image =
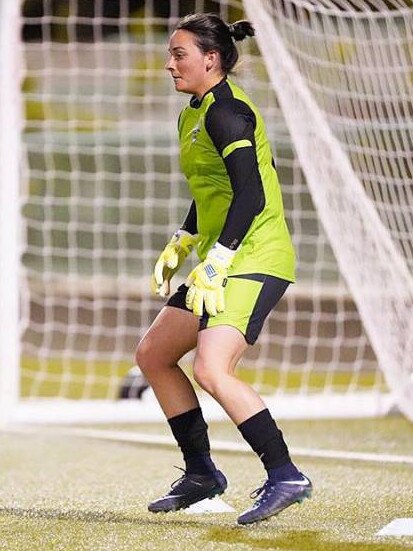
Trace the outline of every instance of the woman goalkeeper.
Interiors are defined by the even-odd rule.
[[[161,296],[169,295],[170,280],[191,250],[196,248],[200,262],[163,308],[137,347],[136,360],[155,393],[184,457],[185,472],[166,495],[149,504],[149,510],[154,512],[179,510],[203,499],[224,493],[227,485],[226,478],[216,467],[211,458],[206,424],[193,386],[177,363],[190,350],[196,350],[193,368],[195,381],[218,402],[237,426],[244,438],[261,460],[268,476],[267,482],[256,492],[257,502],[237,519],[240,524],[249,524],[274,515],[311,494],[311,482],[293,465],[282,434],[260,396],[249,385],[237,378],[235,368],[246,349],[256,341],[265,319],[294,279],[295,256],[284,216],[281,192],[262,117],[247,95],[228,78],[238,58],[238,53],[234,42],[255,34],[250,22],[240,21],[228,26],[215,14],[194,14],[181,19],[170,39],[167,67],[177,91],[193,96],[179,116],[180,160],[193,200],[186,218],[158,259],[152,279],[154,291]]]

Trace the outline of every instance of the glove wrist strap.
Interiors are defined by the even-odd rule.
[[[234,257],[237,251],[232,250],[224,246],[217,242],[207,254],[207,259],[212,260],[216,260],[227,268],[231,265]]]
[[[199,235],[197,234],[194,235],[182,229],[178,229],[174,234],[170,242],[170,244],[174,245],[178,245],[185,253],[187,255],[189,254],[197,243],[199,239]]]
[[[181,229],[178,229],[173,235],[173,239],[175,238],[179,241],[182,237],[190,239],[196,237],[195,235],[191,234],[185,230]]]

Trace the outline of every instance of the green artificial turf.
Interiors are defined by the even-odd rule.
[[[177,449],[70,437],[55,431],[30,434],[0,433],[0,549],[18,551],[43,550],[92,551],[167,550],[197,551],[269,549],[305,551],[383,551],[413,549],[413,537],[377,537],[376,532],[396,517],[413,517],[413,465],[296,457],[300,468],[314,481],[314,498],[283,512],[277,517],[251,527],[239,527],[236,523],[237,514],[252,504],[248,494],[262,483],[264,473],[258,459],[252,454],[214,453],[214,460],[227,475],[230,485],[223,499],[236,510],[230,513],[192,515],[182,512],[155,515],[146,511],[147,502],[165,492],[171,482],[182,474],[173,465],[183,465]],[[313,447],[413,455],[413,426],[401,417],[345,421],[288,421],[280,423],[290,446]],[[228,423],[210,423],[211,439],[238,438],[236,430]],[[127,430],[167,433],[166,424],[128,426]]]

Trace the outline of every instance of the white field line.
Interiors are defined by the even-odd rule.
[[[50,428],[46,427],[17,427],[11,427],[6,431],[12,433],[66,435],[75,437],[90,438],[109,441],[120,442],[128,442],[140,444],[146,444],[173,447],[177,447],[175,439],[171,436],[123,431],[69,427]],[[305,448],[297,448],[291,447],[290,452],[292,456],[309,457],[350,461],[358,461],[382,463],[407,464],[413,465],[413,456],[405,455],[360,452],[337,450],[329,450]],[[240,443],[222,440],[211,440],[211,451],[238,453],[252,453],[250,448],[246,443],[240,442]]]
[[[405,536],[413,536],[413,518],[396,518],[388,524],[375,534],[377,536],[398,536],[396,537]]]

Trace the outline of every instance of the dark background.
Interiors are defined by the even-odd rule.
[[[80,42],[94,41],[97,28],[100,36],[121,32],[123,26],[111,23],[110,19],[134,17],[144,17],[144,10],[145,0],[78,0],[69,2],[69,0],[25,0],[23,4],[23,14],[25,18],[34,18],[25,23],[23,29],[23,36],[26,41],[37,41],[45,38],[45,32],[50,40],[66,42],[68,34],[68,26],[65,20],[69,15],[92,20],[71,24],[70,32],[71,40],[75,39]],[[179,18],[196,11],[197,0],[182,0],[173,3],[169,0],[155,0],[152,8],[154,17],[166,18],[171,17]],[[219,12],[219,0],[203,0],[203,12]],[[242,18],[242,11],[234,8],[228,8],[231,21]],[[369,1],[365,0],[365,11],[378,11],[374,4]],[[287,8],[284,4],[284,0],[277,0],[277,8],[291,11],[291,5]],[[395,9],[394,0],[387,0],[386,4],[390,10]],[[41,21],[40,17],[52,16],[53,20],[49,22]],[[413,0],[404,0],[407,7],[413,7]],[[95,17],[108,19],[96,25]],[[354,11],[361,11],[357,4],[353,7]]]
[[[108,19],[99,24],[99,34],[111,34],[121,32],[122,26],[118,24],[111,24],[111,19],[134,17],[144,17],[144,10],[145,0],[78,0],[69,4],[68,0],[26,0],[23,5],[23,17],[33,19],[24,24],[23,31],[24,41],[36,41],[44,39],[45,28],[47,24],[47,32],[52,40],[67,41],[67,25],[64,21],[69,15],[92,20],[74,24],[75,30],[71,29],[71,40],[87,42],[95,40],[96,26],[92,19],[96,17]],[[182,17],[187,14],[196,11],[196,0],[181,0],[177,2],[171,2],[167,0],[157,0],[153,4],[153,13],[155,17],[165,18],[172,17]],[[219,2],[204,0],[204,12],[218,12]],[[230,8],[231,15],[239,18],[241,14],[240,10]],[[54,20],[49,23],[39,19],[46,16],[52,16]],[[171,4],[174,11],[171,13]]]

